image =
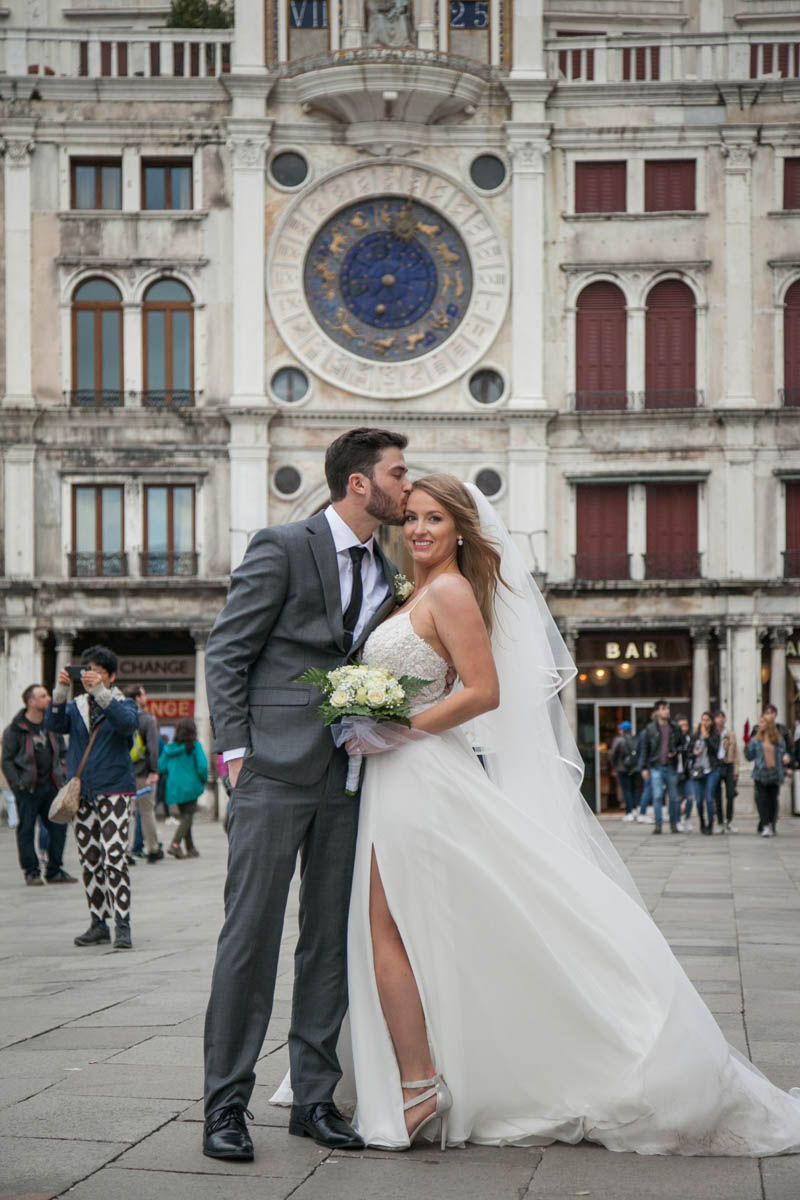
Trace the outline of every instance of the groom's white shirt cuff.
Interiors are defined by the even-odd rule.
[[[235,749],[226,751],[222,753],[223,762],[227,763],[232,760],[242,758],[246,755],[246,747],[242,747]]]

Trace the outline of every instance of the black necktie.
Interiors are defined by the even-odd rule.
[[[352,563],[352,588],[349,602],[343,616],[345,650],[349,651],[352,645],[355,628],[357,624],[362,604],[363,594],[361,563],[367,549],[362,546],[348,548]]]

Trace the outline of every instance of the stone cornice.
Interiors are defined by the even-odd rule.
[[[283,408],[273,416],[273,426],[280,425],[292,426],[307,425],[343,427],[368,424],[383,425],[389,420],[400,421],[407,425],[422,424],[433,424],[457,426],[467,424],[478,424],[494,426],[500,428],[510,423],[538,423],[550,421],[558,413],[553,409],[512,410],[504,407],[486,412],[462,409],[450,411],[413,411],[408,406],[408,401],[403,402],[386,400],[385,405],[371,409],[300,410],[296,411]]]
[[[664,259],[666,260],[646,260],[609,262],[608,260],[579,262],[573,263],[565,262],[559,263],[559,269],[566,273],[572,273],[576,274],[602,271],[606,273],[616,273],[630,271],[652,271],[657,270],[688,271],[706,271],[710,269],[713,261],[709,259],[687,260]]]
[[[231,99],[221,79],[214,77],[184,77],[153,76],[142,78],[132,76],[91,78],[83,77],[35,76],[35,85],[42,101],[71,101],[82,100],[94,104],[99,102],[127,104],[163,101],[171,103],[205,103],[214,102],[230,106]],[[25,76],[20,79],[26,86],[33,87],[34,83],[32,76]]]

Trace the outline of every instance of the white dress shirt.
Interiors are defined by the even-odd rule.
[[[380,563],[375,552],[374,536],[363,544],[330,504],[324,512],[333,536],[339,574],[341,608],[344,614],[349,603],[352,591],[353,566],[349,551],[351,547],[361,547],[366,550],[361,563],[361,570],[363,594],[361,608],[354,632],[353,643],[357,641],[364,629],[387,597],[387,587]]]
[[[363,592],[361,608],[352,639],[354,644],[388,595],[387,586],[380,562],[375,552],[374,535],[364,544],[330,504],[323,513],[330,527],[336,553],[339,578],[341,611],[346,612],[352,592],[353,564],[349,551],[351,547],[362,547],[366,550],[361,563],[362,588]],[[223,762],[244,757],[247,748],[239,748],[223,752]]]

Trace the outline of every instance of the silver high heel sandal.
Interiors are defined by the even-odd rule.
[[[441,1151],[446,1150],[449,1115],[453,1102],[449,1088],[441,1075],[437,1074],[431,1078],[418,1081],[401,1081],[401,1087],[405,1089],[424,1088],[429,1089],[403,1104],[404,1113],[435,1096],[436,1106],[434,1112],[424,1119],[420,1123],[409,1136],[409,1149],[428,1125],[436,1120],[440,1121],[441,1143]]]

